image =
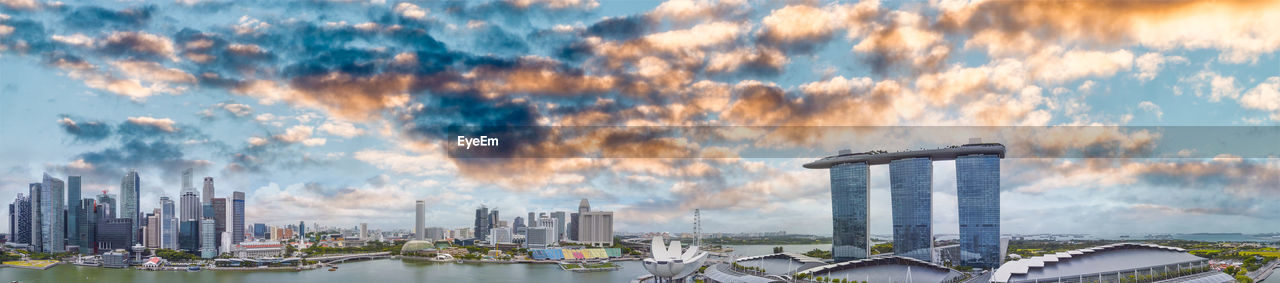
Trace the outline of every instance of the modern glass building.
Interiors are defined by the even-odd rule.
[[[232,239],[232,244],[238,244],[244,241],[245,233],[245,224],[244,220],[245,212],[245,196],[243,192],[235,191],[232,195],[232,199],[231,204],[232,208],[232,219],[230,220]]]
[[[29,188],[30,220],[30,225],[29,247],[31,251],[38,252],[43,252],[43,233],[41,228],[42,216],[41,199],[48,196],[42,196],[42,183],[30,183]]]
[[[104,218],[97,224],[97,242],[96,246],[98,251],[108,251],[116,249],[126,249],[130,247],[130,242],[133,232],[132,228],[133,226],[132,219],[126,218]]]
[[[180,222],[180,233],[179,248],[193,254],[198,254],[200,246],[200,237],[199,230],[200,222],[195,220],[186,220]]]
[[[178,227],[175,204],[171,198],[165,196],[160,198],[161,214],[161,247],[165,249],[177,249]]]
[[[42,251],[50,253],[59,253],[65,251],[65,223],[66,219],[65,200],[65,193],[64,195],[65,183],[60,179],[54,178],[44,173],[41,191],[41,197],[40,201],[41,209],[41,215]]]
[[[932,164],[932,160],[926,157],[917,157],[890,161],[890,173],[894,251],[895,255],[913,258],[925,261],[932,261]]]
[[[962,265],[983,268],[996,268],[1001,264],[1000,251],[1000,157],[986,154],[959,156],[955,162],[956,167],[959,222],[960,248]]]
[[[132,220],[133,230],[137,231],[142,220],[139,217],[140,209],[139,205],[140,191],[140,179],[137,171],[131,169],[122,179],[121,183],[120,218],[127,218]],[[126,249],[132,246],[133,243],[138,243],[139,241],[136,236],[136,232],[132,232],[130,238],[129,245],[125,247]]]
[[[830,180],[831,184],[833,228],[833,259],[838,262],[869,258],[870,254],[869,249],[869,164],[861,163],[846,163],[834,165],[830,169]]]
[[[96,201],[91,198],[81,199],[81,214],[79,218],[79,241],[81,242],[80,251],[83,254],[96,254],[97,240],[97,225],[99,221],[101,207],[97,205]]]
[[[68,176],[67,184],[66,199],[65,205],[67,209],[66,214],[66,238],[70,240],[70,244],[82,247],[88,244],[81,241],[80,222],[84,220],[81,217],[81,176]]]
[[[10,226],[10,231],[11,235],[9,240],[21,244],[29,244],[31,241],[31,223],[32,215],[30,199],[19,193],[10,208],[11,213]]]
[[[206,218],[200,221],[200,249],[199,247],[201,257],[207,259],[217,257],[215,226],[216,228],[216,221],[210,218]]]

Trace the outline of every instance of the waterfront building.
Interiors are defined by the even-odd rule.
[[[491,227],[489,223],[489,213],[488,208],[483,205],[476,209],[475,214],[474,225],[473,229],[476,239],[483,239],[487,238],[487,233]]]
[[[990,269],[997,268],[1003,261],[1002,250],[1000,243],[1000,156],[978,154],[957,157],[955,161],[957,181],[957,195],[959,222],[960,261],[962,265]]]
[[[525,247],[529,249],[537,249],[549,247],[552,243],[551,238],[555,231],[550,227],[526,227]]]
[[[963,273],[943,266],[913,258],[900,256],[887,256],[828,264],[799,271],[798,274],[803,274],[814,278],[819,277],[859,282],[956,282],[964,277]]]
[[[842,149],[838,155],[824,158],[804,165],[807,169],[830,169],[833,210],[833,257],[838,262],[869,258],[869,207],[868,202],[869,166],[890,164],[890,181],[895,255],[932,262],[932,161],[957,160],[957,193],[962,202],[960,211],[962,238],[961,252],[969,252],[972,263],[978,263],[977,267],[990,268],[990,255],[997,251],[986,247],[999,247],[999,168],[998,163],[1006,151],[1002,144],[973,141],[969,144],[938,149],[896,152],[876,152],[856,153]]]
[[[932,261],[933,236],[932,221],[932,159],[921,157],[892,160],[890,164],[890,176],[894,245],[894,254],[926,261]]]
[[[1151,244],[1120,243],[1063,252],[1006,262],[993,272],[990,282],[1008,283],[1017,282],[1117,282],[1136,281],[1132,278],[1159,278],[1163,282],[1195,282],[1235,282],[1233,277],[1211,268],[1208,259],[1193,255],[1181,248],[1161,246]]]
[[[212,203],[213,216],[212,218],[215,224],[214,230],[215,240],[219,237],[226,231],[227,221],[227,198],[211,198],[210,202]],[[216,240],[214,244],[221,248],[221,240]]]
[[[40,201],[42,246],[41,251],[49,253],[60,253],[65,251],[65,228],[66,214],[65,207],[65,183],[60,179],[54,178],[44,173],[41,189],[41,197]]]
[[[499,227],[497,228],[491,228],[489,233],[490,237],[488,240],[490,244],[507,243],[512,243],[514,238],[511,229],[506,227]]]
[[[80,247],[84,247],[86,243],[81,242],[80,222],[82,213],[80,209],[82,196],[81,187],[82,176],[67,176],[66,200],[64,204],[66,208],[65,216],[65,238],[69,240],[67,244],[79,247],[74,252],[80,252]]]
[[[681,243],[677,240],[672,241],[669,245],[664,245],[664,239],[660,236],[655,236],[651,241],[650,254],[650,258],[646,258],[642,262],[643,267],[651,274],[659,280],[656,282],[686,282],[683,280],[699,270],[703,263],[708,257],[708,253],[700,250],[698,246],[692,245],[686,250],[682,251]]]
[[[161,226],[162,222],[161,219],[162,211],[158,207],[152,214],[148,214],[146,223],[145,244],[146,248],[161,248],[162,236],[163,235]]]
[[[112,194],[107,194],[106,189],[102,193],[97,196],[97,205],[105,207],[99,212],[101,213],[100,217],[109,218],[117,218],[117,213],[118,207],[117,203],[116,196]]]
[[[100,251],[109,251],[117,249],[126,249],[131,247],[130,242],[134,233],[133,228],[132,219],[128,218],[102,218],[98,223],[97,228],[96,249]]]
[[[237,244],[244,241],[245,234],[245,224],[244,220],[245,214],[245,196],[243,192],[237,191],[232,193],[231,210],[231,217],[230,224],[232,228],[232,243]]]
[[[578,235],[579,239],[578,242],[593,246],[608,246],[613,244],[613,211],[588,211],[579,213]]]
[[[241,258],[250,259],[272,257],[280,257],[284,256],[285,250],[284,244],[277,241],[258,241],[253,241],[243,242],[233,246],[231,252],[235,258]]]
[[[30,224],[30,237],[29,250],[35,252],[44,252],[44,236],[42,231],[43,221],[41,200],[44,196],[42,191],[43,183],[29,183],[29,189],[31,213]]]
[[[79,231],[80,253],[85,254],[97,254],[97,226],[100,220],[102,207],[96,204],[95,200],[91,198],[82,199],[80,206],[81,217],[79,217],[78,230]]]
[[[550,217],[556,219],[556,226],[555,226],[557,238],[556,241],[560,241],[566,239],[565,232],[568,218],[566,212],[560,211],[555,211],[550,214]]]
[[[10,204],[10,236],[9,241],[21,244],[31,244],[31,230],[32,226],[31,222],[32,218],[31,203],[29,198],[19,193],[12,204]]]
[[[199,221],[193,220],[180,221],[179,232],[179,248],[193,254],[198,254],[200,251],[200,235],[199,233],[200,225]]]
[[[139,217],[141,210],[139,206],[140,194],[140,178],[138,172],[131,168],[126,175],[122,178],[120,189],[120,218],[126,218],[131,219],[133,226],[129,241],[130,245],[123,248],[127,248],[139,242],[137,232],[142,221]]]
[[[427,238],[425,228],[426,205],[424,200],[417,200],[415,203],[415,209],[416,207],[414,230],[415,239],[421,241]]]
[[[177,239],[178,241],[178,225],[175,205],[172,199],[167,196],[162,196],[160,199],[160,234],[161,248],[166,249],[178,249]]]
[[[216,228],[215,220],[210,218],[206,218],[200,221],[200,257],[207,259],[217,257]]]
[[[123,249],[116,249],[111,251],[103,253],[101,257],[102,259],[102,266],[109,268],[125,268],[129,266],[127,251]]]
[[[549,229],[547,230],[551,233],[548,237],[548,242],[558,244],[559,235],[554,233],[556,232],[555,228],[557,223],[555,218],[551,218],[542,213],[538,221],[538,227],[544,227]]]

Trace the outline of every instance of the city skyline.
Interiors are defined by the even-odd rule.
[[[1119,9],[1038,2],[850,2],[689,1],[600,3],[592,1],[401,2],[397,1],[252,3],[183,1],[156,3],[70,1],[0,2],[0,89],[0,133],[7,137],[0,146],[0,200],[26,196],[45,173],[67,182],[76,175],[83,200],[105,191],[117,198],[115,208],[148,213],[168,197],[180,215],[186,211],[181,192],[215,188],[227,204],[237,204],[228,192],[243,191],[244,223],[325,222],[336,227],[367,223],[374,229],[414,229],[415,200],[425,200],[427,227],[474,227],[475,208],[484,205],[506,212],[503,222],[530,211],[571,212],[579,199],[599,200],[596,209],[616,212],[614,231],[687,231],[692,210],[701,209],[706,230],[732,232],[773,231],[830,235],[833,222],[829,173],[799,166],[839,149],[894,150],[962,145],[969,135],[924,138],[908,126],[1051,126],[1019,135],[975,136],[1032,154],[1000,161],[1001,232],[1031,234],[1097,230],[1129,233],[1278,232],[1267,224],[1279,222],[1280,162],[1271,143],[1205,147],[1172,133],[1128,126],[1262,127],[1263,133],[1280,126],[1280,30],[1280,3],[1267,1],[1140,3]],[[959,234],[956,161],[937,161],[931,166],[932,234]],[[892,234],[890,169],[868,167],[867,234]],[[450,147],[461,136],[502,136],[502,158],[469,158]],[[666,134],[664,126],[779,127],[735,132],[730,143],[714,144],[695,134]],[[846,138],[813,131],[838,126],[886,126],[889,133]],[[1184,153],[1170,158],[1103,158],[1150,151]],[[122,179],[132,168],[138,171],[135,196]],[[794,150],[804,154],[753,156],[761,149]],[[634,126],[580,133],[570,126]],[[1110,11],[1101,23],[1087,11]],[[817,19],[816,25],[796,25],[797,19]],[[1262,148],[1249,155],[1234,148]]]

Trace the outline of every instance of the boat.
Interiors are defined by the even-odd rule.
[[[335,271],[339,268],[337,266],[333,266],[327,271]]]
[[[200,271],[200,267],[198,266],[192,265],[187,267],[187,271],[191,271],[192,272],[196,271]]]

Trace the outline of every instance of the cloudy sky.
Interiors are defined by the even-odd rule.
[[[1140,1],[1104,4],[1099,2],[951,1],[905,2],[504,0],[407,2],[389,1],[76,1],[0,0],[0,199],[10,200],[43,174],[84,176],[86,197],[104,190],[117,195],[124,171],[135,167],[142,177],[142,208],[150,210],[161,196],[176,196],[184,167],[214,178],[220,198],[239,190],[248,193],[248,221],[282,224],[303,221],[347,226],[364,221],[381,228],[411,228],[414,198],[429,201],[428,226],[468,227],[478,205],[500,208],[505,220],[533,211],[574,210],[580,198],[590,198],[593,208],[616,211],[619,231],[690,231],[692,209],[702,208],[706,231],[764,231],[831,234],[828,173],[799,166],[844,147],[859,151],[934,147],[965,143],[971,136],[1009,145],[1010,157],[1002,162],[1003,232],[1275,232],[1280,225],[1280,166],[1275,143],[1238,136],[1277,131],[1280,111],[1280,1]],[[956,232],[954,162],[935,163],[935,231]],[[890,233],[888,168],[872,168],[872,233]],[[502,147],[479,156],[459,156],[451,138],[459,134],[500,136]],[[954,126],[994,126],[983,131],[948,132]],[[881,126],[867,132],[840,126]]]

